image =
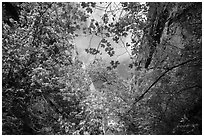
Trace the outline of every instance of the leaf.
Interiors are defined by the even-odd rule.
[[[106,36],[109,37],[110,37],[110,34],[109,33],[105,33]]]
[[[107,70],[111,70],[113,69],[109,66],[108,65]]]
[[[131,45],[128,43],[126,43],[126,46],[129,47]]]
[[[105,48],[105,45],[103,44],[100,45],[102,46],[100,47]]]
[[[129,66],[129,68],[133,68],[133,64],[131,64],[133,63],[129,64],[128,68]]]
[[[89,53],[89,49],[85,49],[85,52]]]
[[[88,4],[84,2],[81,3],[82,8],[84,8],[88,6]]]
[[[107,46],[109,47],[111,47],[111,43],[109,42],[107,42]],[[110,49],[111,49],[112,48],[110,48]]]
[[[113,42],[114,40],[117,44],[119,42],[119,38],[120,37],[117,36],[113,37]]]
[[[92,13],[93,12],[92,8],[88,7],[89,8],[86,8],[87,13]]]
[[[106,25],[108,23],[109,19],[107,14],[104,14],[102,18],[102,19]]]
[[[107,40],[106,39],[102,39],[101,42],[102,43],[107,43]]]

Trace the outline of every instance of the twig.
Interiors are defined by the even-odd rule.
[[[125,52],[116,56],[117,58],[127,53],[127,51],[125,51]]]
[[[91,43],[94,35],[93,33],[89,41],[89,45],[88,48],[92,47],[91,46]]]
[[[99,50],[101,43],[101,39],[97,47],[97,50]],[[104,36],[102,34],[102,39],[104,39]],[[94,61],[96,59],[96,55],[95,54]]]
[[[196,58],[193,59],[189,60],[188,60],[179,64],[167,69],[164,73],[157,78],[146,90],[144,93],[137,98],[135,98],[135,100],[133,104],[131,105],[133,106],[138,102],[144,98],[144,97],[155,84],[167,73],[171,70],[173,70],[173,69],[186,64],[193,61],[200,60]]]
[[[106,13],[108,8],[111,4],[113,2],[111,2],[106,6],[105,13]]]
[[[131,58],[131,55],[127,49],[125,44],[123,40],[119,37],[119,38],[123,45],[126,51]]]

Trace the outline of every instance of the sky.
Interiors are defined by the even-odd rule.
[[[86,35],[82,34],[82,31],[79,31],[79,36],[75,38],[74,43],[75,43],[79,53],[79,59],[83,61],[86,64],[90,63],[93,60],[95,56],[88,54],[85,51],[86,48],[96,48],[99,44],[100,40],[103,39],[99,36],[93,35]],[[97,55],[108,61],[112,59],[116,59],[120,61],[122,61],[126,60],[130,57],[129,55],[131,52],[130,47],[128,48],[127,49],[129,53],[127,53],[126,49],[125,49],[123,44],[124,43],[120,42],[117,44],[111,40],[110,41],[112,45],[115,49],[115,54],[111,59],[105,52],[101,47],[100,50],[102,51],[102,55]],[[104,13],[102,10],[99,10],[95,9],[93,13],[90,16],[90,17],[86,23],[86,27],[88,27],[90,23],[90,20],[94,18],[96,21],[101,22],[103,21],[101,19]],[[126,42],[130,41],[130,36],[127,36],[127,38],[123,38],[123,42],[126,43]],[[101,4],[101,8],[102,7],[107,5]],[[116,15],[117,16],[118,14],[118,17],[120,13],[119,11]],[[114,3],[112,7],[113,9],[114,7]],[[118,4],[117,2],[116,4]]]
[[[80,36],[75,39],[75,43],[79,53],[79,58],[86,64],[90,63],[94,58],[95,56],[88,54],[85,51],[86,48],[97,48],[97,45],[98,47],[100,41],[102,38],[98,36],[92,35],[88,36]],[[128,53],[126,51],[122,43],[119,43],[117,44],[113,42],[111,42],[112,45],[115,49],[115,55],[112,57],[108,57],[110,56],[106,53],[105,52],[103,48],[100,48],[101,52],[102,50],[102,55],[97,55],[97,57],[101,57],[106,60],[117,59],[120,61],[123,61],[129,58],[130,57]],[[130,47],[129,49],[128,47],[128,52],[131,53]],[[126,43],[128,38],[123,41]]]
[[[129,42],[130,42],[130,36],[129,34],[126,38],[122,38],[123,42],[116,43],[109,39],[111,43],[111,44],[114,48],[115,52],[115,55],[112,57],[108,57],[110,56],[106,53],[105,52],[103,48],[98,49],[101,51],[102,51],[102,55],[96,55],[96,56],[89,54],[88,55],[85,51],[86,48],[97,48],[102,38],[102,37],[90,34],[88,35],[83,34],[82,31],[80,31],[78,32],[79,36],[74,39],[74,44],[75,42],[79,55],[79,59],[86,65],[87,65],[94,60],[95,57],[100,57],[104,59],[108,63],[112,60],[117,60],[121,63],[118,68],[119,73],[122,73],[123,77],[126,77],[127,73],[129,73],[128,66],[129,60],[130,62],[130,57],[131,51],[130,47],[126,48],[124,48],[124,43]],[[101,21],[102,23],[102,19],[101,19],[104,13],[104,11],[95,9],[88,20],[84,25],[87,27],[90,25],[91,19],[94,19],[100,23]],[[118,4],[117,2],[113,3],[113,5],[111,10],[115,7],[114,6]],[[121,11],[120,11],[116,13],[116,17],[120,15],[121,13]],[[104,7],[107,5],[105,4],[101,4],[98,6]]]

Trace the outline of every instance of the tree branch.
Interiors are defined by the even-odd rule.
[[[155,84],[164,76],[166,76],[164,75],[170,71],[170,70],[174,70],[173,69],[186,64],[193,61],[199,60],[201,59],[195,58],[194,59],[188,60],[184,62],[181,63],[169,68],[165,71],[164,71],[162,75],[161,75],[148,87],[144,93],[137,98],[135,98],[134,103],[131,105],[133,106],[138,102],[144,98],[144,97]]]
[[[126,51],[130,57],[131,59],[131,55],[127,49],[125,43],[122,39],[122,38],[119,37],[119,38],[123,45]]]

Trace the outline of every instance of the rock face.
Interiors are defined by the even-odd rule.
[[[197,86],[197,89],[192,89],[187,91],[183,91],[182,94],[186,92],[184,96],[185,100],[184,102],[187,103],[189,102],[187,96],[194,96],[197,100],[201,100],[202,88],[201,80],[202,66],[201,62],[202,56],[202,3],[167,3],[162,9],[161,5],[153,9],[160,10],[156,13],[165,14],[164,10],[168,13],[168,17],[164,19],[162,16],[154,15],[155,17],[154,21],[152,21],[152,26],[149,30],[149,39],[147,46],[149,46],[149,53],[146,59],[145,64],[145,68],[150,68],[160,66],[158,67],[167,68],[188,60],[196,59],[197,61],[191,63],[187,65],[181,67],[184,74],[182,74],[183,79],[181,82],[183,87],[195,85]],[[189,108],[186,108],[186,114],[188,118],[189,122],[184,123],[180,124],[173,128],[173,134],[201,134],[202,130],[202,118],[201,114],[202,108],[199,104],[203,101],[192,101],[189,104]],[[158,22],[163,18],[163,26]],[[195,110],[197,111],[193,114],[191,112]],[[175,77],[180,78],[180,74]],[[189,126],[195,126],[194,128]],[[169,130],[171,127],[169,125]]]
[[[189,44],[189,39],[196,39],[201,40],[202,22],[202,4],[200,3],[150,3],[150,14],[148,15],[150,18],[149,22],[149,27],[146,28],[146,37],[145,35],[147,41],[145,45],[148,51],[148,52],[145,59],[144,60],[144,66],[147,70],[151,65],[156,56],[158,51],[162,52],[162,53],[171,48],[180,49],[184,49],[185,45]]]
[[[170,103],[164,97],[160,98],[161,105],[161,110],[157,111],[157,114],[164,111],[165,115],[169,115],[161,121],[166,124],[161,124],[165,130],[160,130],[160,134],[201,134],[202,130],[202,115],[201,117],[202,107],[199,105],[202,101],[202,75],[202,39],[202,3],[149,3],[150,9],[149,9],[147,25],[144,31],[145,34],[141,45],[139,45],[141,50],[140,55],[142,57],[137,60],[141,63],[142,68],[145,68],[144,74],[148,77],[148,73],[158,75],[157,77],[161,76],[160,73],[164,74],[163,72],[170,70],[157,84],[157,89],[163,89],[163,91],[156,90],[156,97],[151,96],[152,99],[158,99],[158,95],[163,95],[167,98],[177,98]],[[188,117],[186,121],[180,124],[180,119],[183,119],[185,116]],[[166,106],[168,106],[169,112],[165,111]],[[144,89],[144,93],[148,93],[148,90]],[[154,88],[147,88],[153,91]],[[140,73],[143,69],[139,69]],[[166,94],[170,92],[170,96]],[[153,105],[158,104],[154,102]],[[171,103],[175,105],[170,106]],[[168,90],[167,87],[171,87]],[[190,113],[195,111],[195,113]]]

